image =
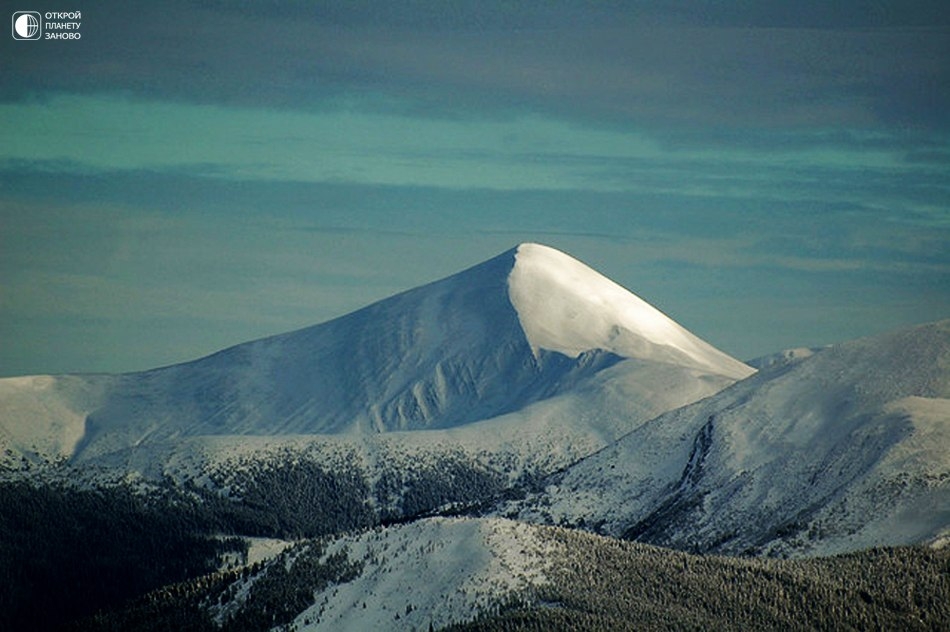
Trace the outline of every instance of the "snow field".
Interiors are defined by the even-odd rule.
[[[351,561],[363,560],[364,566],[362,574],[351,582],[332,587],[316,596],[314,605],[297,617],[293,624],[300,630],[362,631],[367,630],[427,630],[430,623],[436,628],[470,619],[481,610],[495,607],[503,597],[543,583],[547,558],[553,545],[540,540],[531,526],[502,519],[460,519],[432,518],[405,525],[374,530],[358,535],[338,539],[328,547],[327,556],[345,550]]]

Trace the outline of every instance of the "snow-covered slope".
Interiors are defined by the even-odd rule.
[[[509,294],[529,342],[534,350],[544,349],[575,357],[592,349],[603,349],[622,357],[645,359],[698,368],[713,373],[740,379],[752,373],[750,368],[698,338],[637,296],[583,264],[554,249],[536,244],[523,244],[517,249],[516,263],[509,276]]]
[[[607,533],[680,548],[719,552],[830,553],[876,545],[913,543],[937,539],[950,528],[950,320],[831,347],[791,364],[778,364],[703,401],[660,416],[605,449],[575,465],[520,512],[527,519],[582,524]]]
[[[622,392],[635,395],[624,405],[630,414],[611,417],[606,441],[653,415],[709,394],[754,370],[709,346],[630,293],[569,256],[542,245],[525,244],[459,274],[392,297],[327,323],[233,347],[196,361],[140,373],[111,376],[74,376],[0,380],[0,437],[13,452],[35,452],[76,462],[136,451],[188,437],[237,435],[248,436],[356,434],[456,428],[508,414],[511,421],[532,405],[560,398],[568,409],[576,392]],[[673,382],[657,393],[631,382],[654,383],[659,375]],[[548,416],[564,419],[548,407]]]
[[[74,453],[86,434],[86,419],[89,412],[100,405],[114,379],[110,376],[87,375],[83,376],[29,376],[0,379],[0,465],[14,463],[21,459],[28,463],[36,464],[44,461],[65,459]]]
[[[294,624],[297,629],[347,631],[410,629],[425,630],[431,624],[435,629],[469,620],[480,611],[487,612],[507,595],[514,595],[545,582],[545,559],[555,544],[538,538],[536,527],[503,519],[447,519],[438,518],[339,539],[327,549],[327,556],[344,550],[350,560],[361,560],[364,565],[361,575],[352,582],[333,587],[315,595],[314,605],[297,616]]]

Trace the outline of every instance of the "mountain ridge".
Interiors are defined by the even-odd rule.
[[[950,528],[950,361],[950,319],[830,346],[775,370],[761,372],[710,397],[654,418],[608,447],[576,463],[549,483],[548,490],[529,502],[520,514],[523,519],[593,525],[598,532],[691,551],[733,554],[830,554],[881,544],[908,544],[945,538]]]

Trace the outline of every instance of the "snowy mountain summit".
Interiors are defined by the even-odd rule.
[[[185,437],[235,435],[366,435],[408,430],[450,429],[520,411],[533,404],[575,391],[608,373],[622,390],[642,383],[641,393],[623,404],[626,418],[631,410],[651,416],[712,393],[755,371],[699,339],[638,297],[563,252],[537,244],[525,244],[450,277],[401,293],[320,325],[235,346],[199,360],[145,372],[111,376],[67,376],[0,380],[0,425],[15,449],[39,444],[50,457],[74,459]],[[625,426],[598,433],[609,441]]]
[[[514,265],[508,278],[510,299],[517,312],[525,334],[533,349],[546,349],[572,357],[596,349],[608,351],[622,357],[692,366],[739,379],[754,373],[751,368],[718,350],[689,332],[642,299],[568,255],[547,246],[527,243],[516,248]]]

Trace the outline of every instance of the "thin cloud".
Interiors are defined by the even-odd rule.
[[[3,40],[5,57],[18,62],[4,66],[1,94],[8,100],[59,92],[128,94],[144,98],[232,106],[312,109],[354,93],[384,93],[416,102],[432,116],[439,112],[538,111],[557,115],[669,127],[706,126],[754,128],[842,126],[947,128],[950,107],[950,68],[946,63],[950,30],[938,16],[914,29],[927,8],[900,14],[888,10],[864,19],[856,3],[849,14],[814,8],[813,16],[796,18],[776,3],[762,3],[766,8],[722,11],[707,5],[702,13],[682,10],[663,2],[642,10],[625,10],[621,3],[599,10],[595,4],[561,2],[546,10],[512,9],[510,3],[452,11],[427,3],[410,3],[397,9],[315,9],[304,5],[200,4],[181,2],[163,5],[124,3],[97,11],[84,19],[82,45],[64,56],[60,47],[10,48],[15,42]]]

